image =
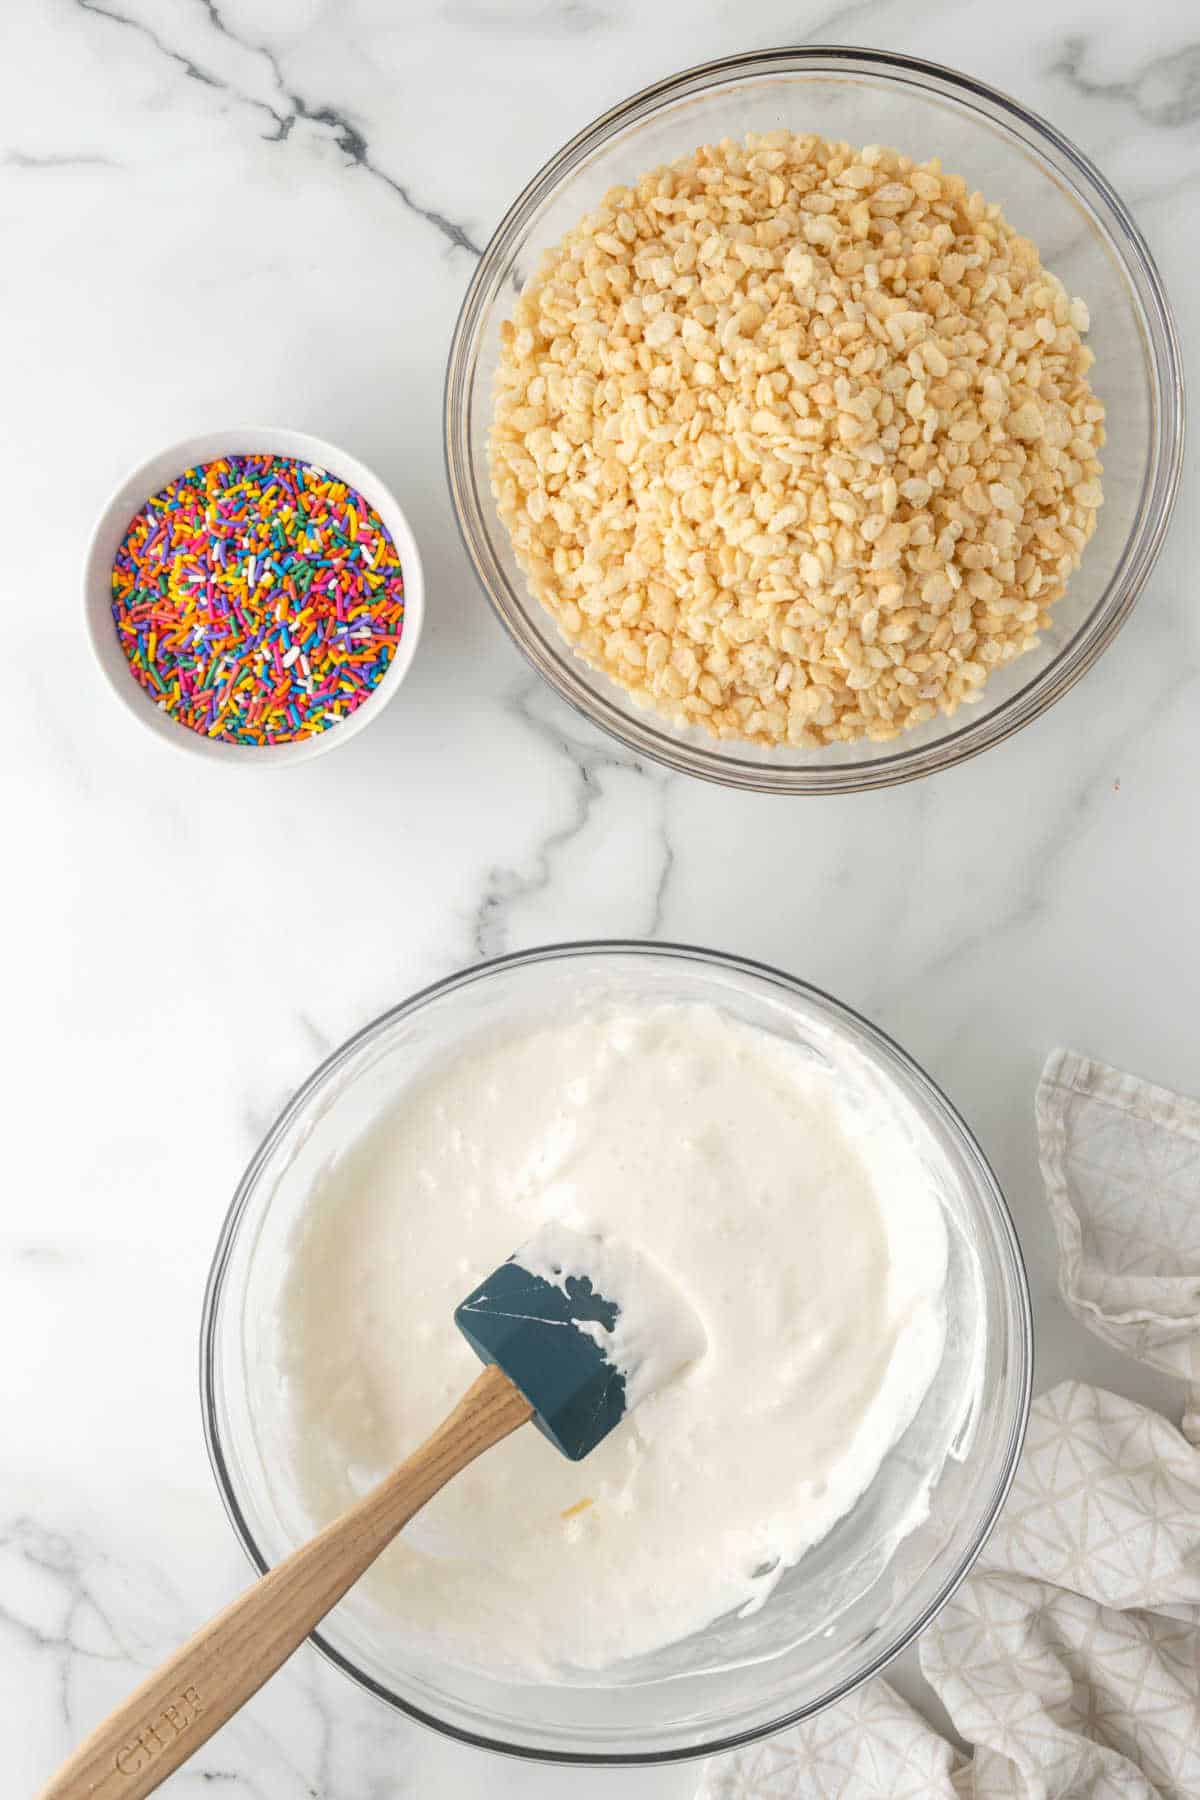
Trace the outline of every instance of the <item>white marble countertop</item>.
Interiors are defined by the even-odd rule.
[[[441,469],[440,386],[452,321],[480,248],[516,189],[558,144],[604,107],[687,61],[800,38],[895,47],[976,71],[1048,115],[1091,154],[1133,206],[1159,260],[1186,338],[1200,329],[1191,265],[1200,213],[1200,46],[1173,0],[935,4],[571,0],[8,0],[0,27],[5,618],[13,634],[3,907],[8,1172],[0,1228],[0,1800],[21,1800],[107,1707],[247,1578],[204,1457],[195,1381],[197,1323],[208,1260],[238,1172],[276,1108],[321,1055],[391,1001],[478,956],[568,936],[657,934],[747,953],[809,977],[875,1018],[930,1068],[975,1126],[1009,1195],[1028,1257],[1038,1317],[1038,1386],[1073,1371],[1176,1410],[1179,1395],[1087,1336],[1060,1308],[1034,1153],[1031,1096],[1044,1053],[1064,1041],[1165,1084],[1200,1093],[1196,771],[1200,763],[1199,549],[1193,466],[1166,551],[1129,626],[1105,659],[1049,716],[998,750],[934,781],[872,796],[787,802],[722,791],[643,766],[588,729],[533,678],[491,619],[457,541]],[[247,419],[293,424],[339,441],[395,483],[425,550],[428,632],[402,703],[340,753],[298,770],[236,775],[175,755],[138,730],[104,694],[81,629],[79,563],[94,510],[129,464],[185,433]],[[172,1784],[181,1796],[214,1781],[236,1796],[685,1796],[693,1773],[562,1774],[464,1751],[393,1716],[306,1650]]]

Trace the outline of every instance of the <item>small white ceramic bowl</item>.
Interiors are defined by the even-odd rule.
[[[424,587],[419,551],[407,520],[392,492],[373,471],[333,444],[301,432],[272,427],[240,428],[190,437],[162,451],[133,470],[110,497],[94,529],[85,561],[84,596],[89,633],[96,657],[113,693],[136,718],[171,746],[215,760],[261,766],[306,761],[346,742],[376,719],[400,687],[415,657],[424,617]],[[368,698],[350,715],[314,737],[293,743],[257,746],[231,743],[206,737],[173,720],[145,692],[134,677],[116,633],[111,610],[111,566],[128,526],[146,500],[188,469],[225,455],[272,454],[297,459],[328,471],[361,493],[383,522],[399,554],[404,578],[405,610],[401,637],[388,669]]]

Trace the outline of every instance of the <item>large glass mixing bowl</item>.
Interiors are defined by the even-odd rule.
[[[500,222],[467,292],[450,351],[445,392],[445,438],[449,486],[466,549],[492,606],[526,657],[563,697],[642,756],[724,784],[779,793],[833,793],[890,785],[945,768],[1002,741],[1061,697],[1111,643],[1147,579],[1166,529],[1183,461],[1183,394],[1180,352],[1169,307],[1152,255],[1128,210],[1096,167],[1055,128],[1000,92],[953,70],[880,51],[816,46],[752,52],[696,67],[638,93],[585,128],[535,175]],[[786,127],[856,144],[884,143],[922,160],[934,157],[1002,207],[1015,228],[1035,240],[1045,264],[1091,307],[1092,382],[1107,409],[1103,504],[1097,528],[1039,646],[991,675],[980,701],[879,745],[868,742],[810,750],[720,740],[637,707],[622,687],[572,653],[550,614],[530,595],[490,491],[486,447],[502,325],[543,250],[551,248],[608,189],[708,142]]]
[[[331,1164],[432,1065],[479,1032],[555,1018],[613,999],[706,1003],[799,1045],[818,1061],[853,1065],[851,1103],[883,1090],[896,1105],[944,1209],[950,1242],[946,1347],[939,1372],[915,1417],[856,1506],[785,1575],[763,1609],[749,1618],[726,1617],[681,1643],[603,1673],[558,1685],[533,1685],[419,1656],[361,1586],[332,1612],[312,1641],[338,1666],[393,1706],[462,1740],[511,1753],[564,1762],[647,1763],[709,1753],[776,1731],[829,1703],[874,1673],[915,1638],[962,1580],[985,1540],[1010,1485],[1027,1418],[1032,1348],[1028,1288],[1012,1223],[996,1181],[969,1130],[931,1080],[884,1034],[833,999],[781,973],[744,960],[686,947],[601,942],[560,946],[502,958],[438,983],[382,1016],[333,1055],[297,1094],[269,1133],[241,1182],[221,1235],[207,1289],[202,1328],[202,1400],[211,1459],[227,1509],[250,1558],[262,1571],[312,1532],[288,1457],[288,1409],[272,1348],[292,1235]],[[897,1542],[897,1523],[915,1512],[920,1522]]]

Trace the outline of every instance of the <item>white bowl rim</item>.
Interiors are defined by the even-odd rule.
[[[294,764],[311,760],[347,741],[374,721],[398,690],[415,658],[424,620],[424,584],[421,558],[411,525],[392,491],[375,471],[330,441],[291,428],[239,426],[192,435],[169,445],[132,468],[109,495],[92,530],[85,559],[83,587],[88,634],[95,658],[111,692],[132,716],[173,748],[240,767]],[[368,698],[346,718],[310,739],[274,745],[241,745],[208,738],[176,722],[160,709],[134,678],[115,631],[111,611],[111,565],[125,531],[142,503],[187,469],[224,456],[258,453],[286,456],[323,468],[360,492],[382,519],[399,553],[404,580],[405,614],[400,640],[386,672]]]

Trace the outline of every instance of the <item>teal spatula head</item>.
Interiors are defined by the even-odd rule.
[[[498,1365],[534,1408],[534,1424],[571,1460],[583,1459],[621,1420],[629,1410],[704,1353],[705,1331],[687,1301],[655,1266],[629,1246],[554,1225],[545,1227],[456,1307],[455,1322],[483,1362]]]

